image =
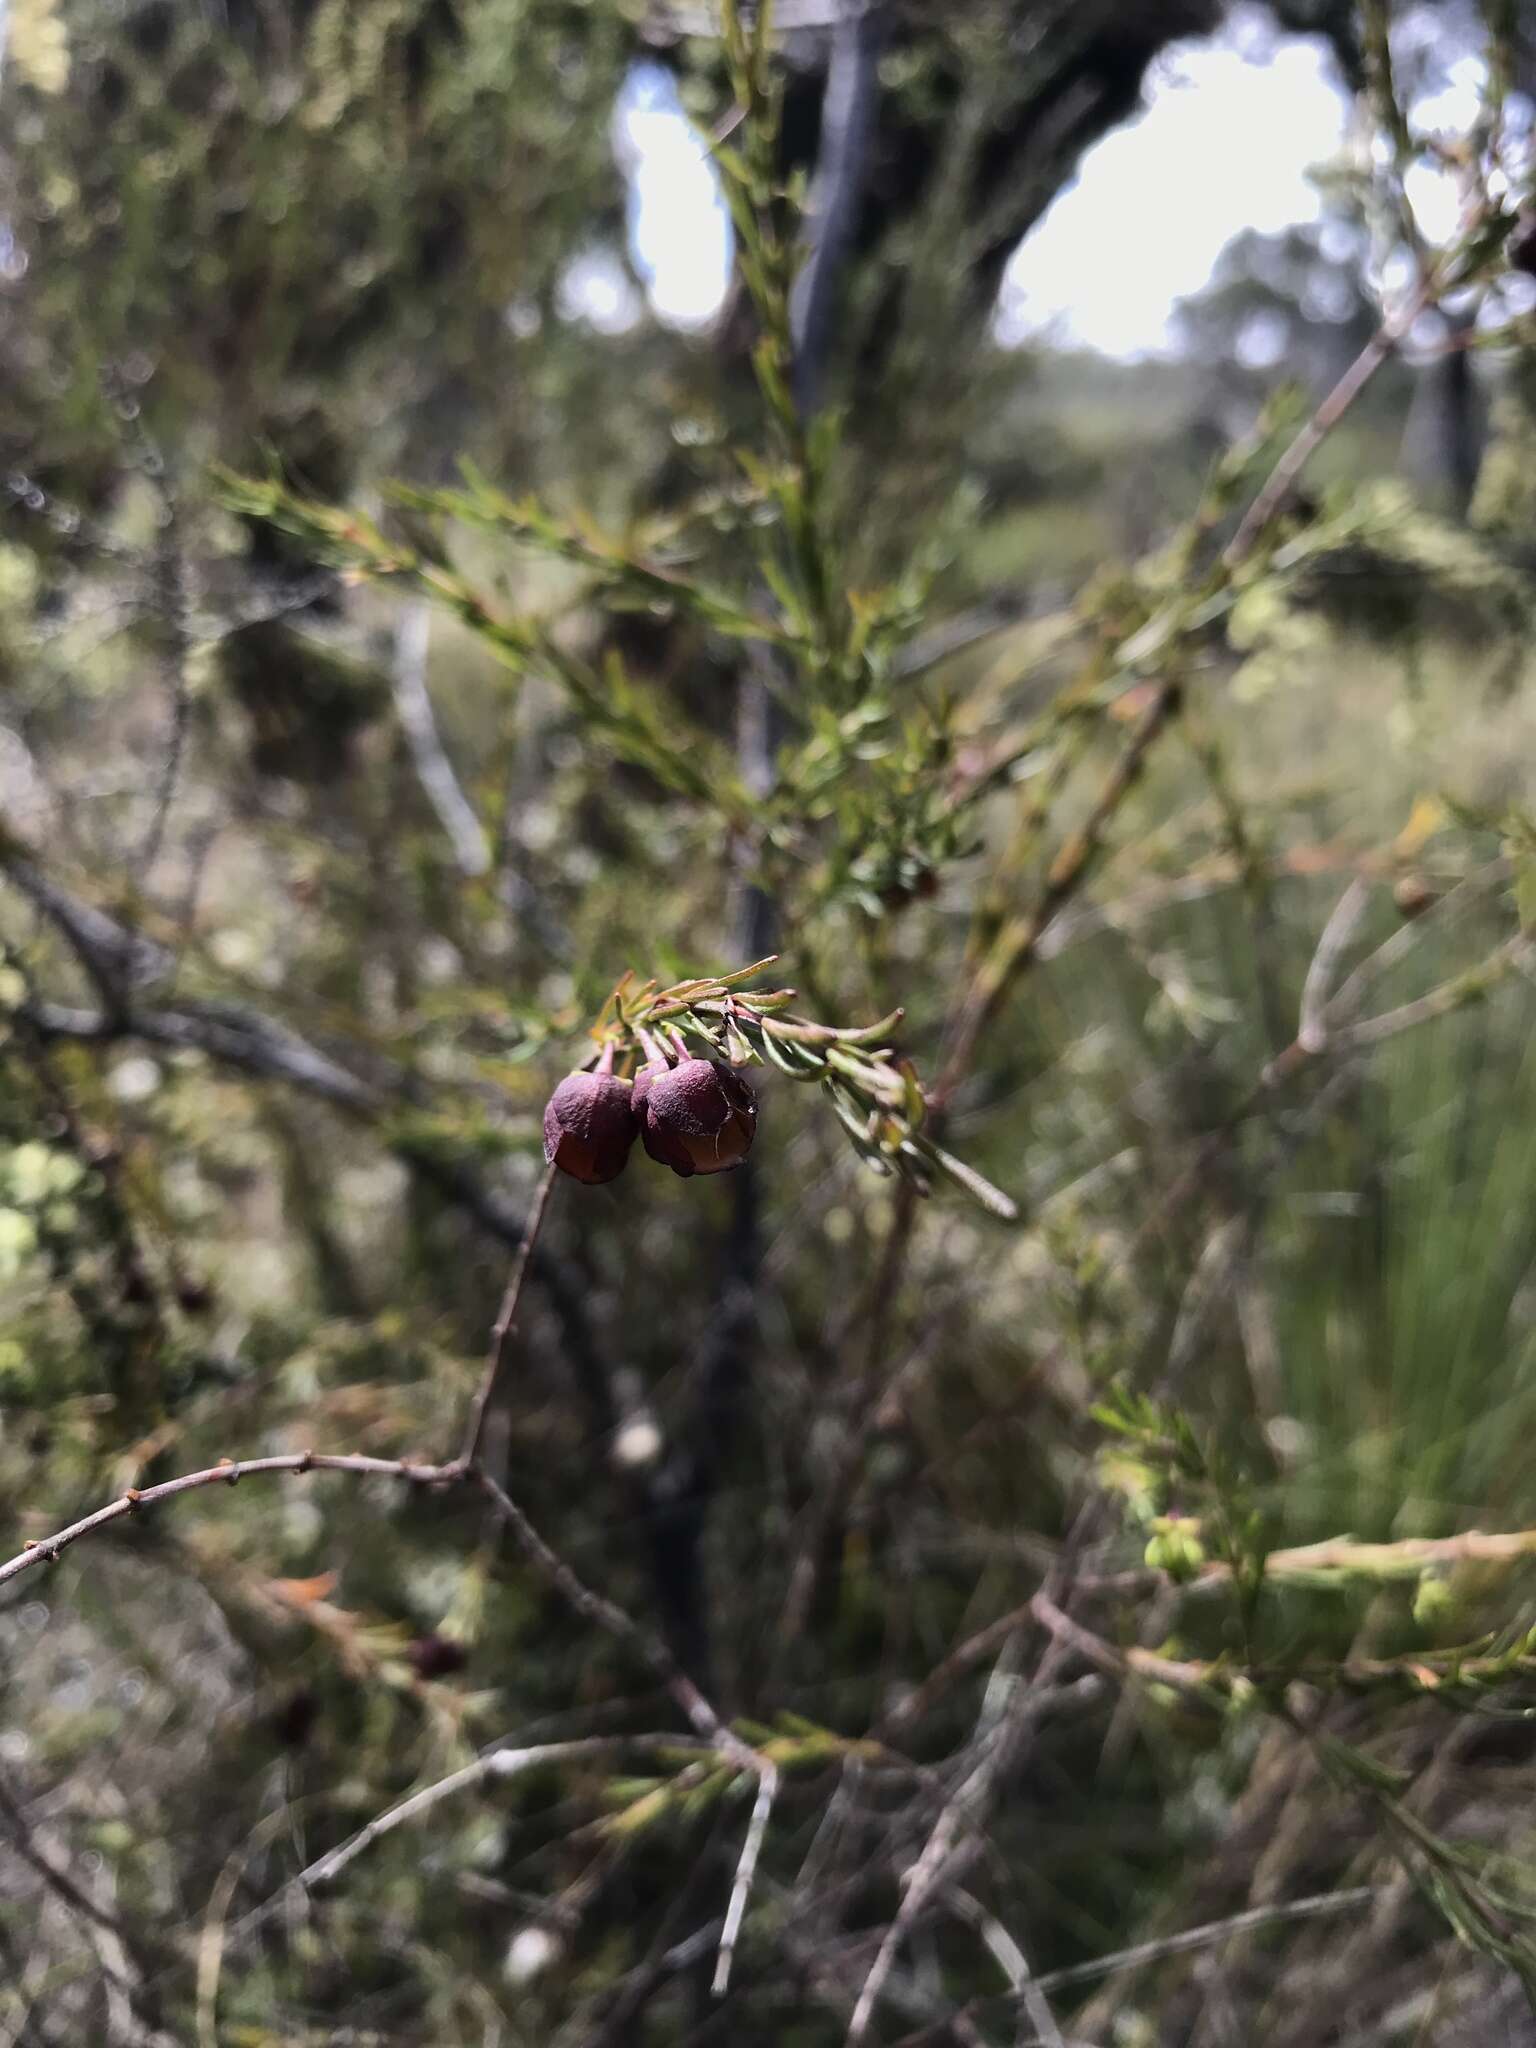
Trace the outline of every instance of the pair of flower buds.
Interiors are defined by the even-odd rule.
[[[557,1086],[546,1107],[543,1122],[545,1161],[573,1178],[593,1186],[613,1180],[624,1170],[635,1136],[640,1136],[647,1154],[682,1177],[720,1172],[742,1164],[754,1140],[757,1111],[755,1095],[746,1080],[727,1064],[691,1055],[680,1038],[674,1053],[647,1036],[647,1060],[633,1082],[613,1074],[615,1045],[608,1043],[595,1070],[571,1073]]]

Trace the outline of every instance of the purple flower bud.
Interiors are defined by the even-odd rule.
[[[545,1160],[573,1178],[592,1186],[612,1181],[623,1171],[637,1129],[631,1083],[606,1072],[578,1072],[568,1075],[557,1087],[546,1105],[543,1124]]]
[[[682,1177],[725,1171],[742,1163],[755,1137],[757,1108],[754,1093],[743,1077],[725,1064],[701,1058],[687,1058],[671,1068],[654,1061],[643,1069],[634,1086],[646,1153]]]

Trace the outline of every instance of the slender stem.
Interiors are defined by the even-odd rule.
[[[378,1839],[431,1810],[457,1793],[487,1780],[507,1779],[544,1765],[588,1758],[625,1750],[675,1748],[684,1745],[685,1737],[658,1735],[593,1736],[524,1747],[500,1743],[455,1772],[420,1789],[373,1818],[327,1854],[313,1861],[258,1911],[265,1915],[286,1893],[296,1889],[311,1890],[331,1883]]]
[[[210,1468],[177,1477],[143,1489],[129,1489],[109,1503],[46,1538],[29,1541],[21,1552],[0,1566],[0,1585],[37,1566],[57,1561],[63,1550],[80,1538],[144,1508],[189,1491],[221,1483],[233,1486],[245,1477],[319,1470],[398,1478],[417,1485],[448,1485],[464,1477],[457,1465],[424,1464],[355,1454],[335,1455],[306,1451],[238,1461],[227,1459]]]
[[[124,1931],[121,1921],[91,1897],[76,1880],[37,1843],[23,1810],[4,1783],[0,1780],[0,1812],[14,1852],[27,1862],[69,1908],[83,1918],[93,1921],[121,1941]]]
[[[1308,461],[1395,350],[1435,296],[1438,280],[1433,273],[1424,277],[1396,313],[1386,318],[1285,450],[1244,515],[1223,556],[1225,567],[1235,568],[1247,557],[1286,499]]]
[[[886,1932],[856,2001],[845,2039],[845,2048],[858,2048],[865,2041],[880,1997],[909,1930],[937,1884],[949,1858],[963,1820],[962,1795],[956,1795],[940,1817],[916,1863],[905,1873],[902,1901]]]
[[[477,1482],[525,1555],[579,1617],[594,1623],[618,1640],[635,1649],[661,1681],[697,1733],[729,1751],[738,1764],[757,1769],[757,1754],[726,1727],[716,1710],[678,1664],[662,1640],[616,1604],[586,1586],[570,1566],[549,1545],[515,1501],[484,1471],[465,1474]]]
[[[1042,1990],[1060,1989],[1140,1967],[1164,1958],[1214,1944],[1246,1932],[1286,1922],[1331,1916],[1371,1905],[1382,1897],[1383,1887],[1362,1886],[1320,1894],[1290,1902],[1254,1908],[1168,1936],[1044,1974],[1035,1981]]]
[[[457,1465],[465,1472],[473,1466],[478,1456],[490,1404],[504,1366],[509,1339],[558,1171],[553,1164],[547,1166],[529,1213],[525,1230],[512,1262],[497,1319],[492,1330],[482,1379],[470,1408]]]
[[[1529,960],[1533,942],[1522,932],[1509,939],[1477,966],[1433,988],[1421,996],[1394,1009],[1359,1022],[1337,1033],[1335,1042],[1344,1049],[1374,1045],[1422,1023],[1450,1013],[1481,997],[1491,986]]]
[[[1320,1052],[1327,1042],[1327,1012],[1330,986],[1337,963],[1354,934],[1369,902],[1370,888],[1364,877],[1358,876],[1351,881],[1328,920],[1319,939],[1304,984],[1296,1042],[1308,1053]]]
[[[768,1760],[760,1760],[757,1771],[758,1789],[734,1879],[718,1951],[716,1969],[711,1988],[713,1996],[722,1997],[728,1988],[735,1949],[779,1783],[777,1768]]]

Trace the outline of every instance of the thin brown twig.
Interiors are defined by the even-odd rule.
[[[1391,1657],[1352,1656],[1308,1664],[1284,1663],[1243,1665],[1225,1658],[1174,1660],[1139,1646],[1120,1648],[1073,1620],[1042,1591],[1031,1601],[1031,1614],[1063,1648],[1073,1650],[1093,1667],[1124,1683],[1136,1681],[1163,1685],[1210,1707],[1252,1688],[1271,1692],[1300,1681],[1326,1691],[1368,1691],[1406,1687],[1418,1695],[1469,1686],[1482,1688],[1536,1671],[1536,1658],[1523,1638],[1511,1648],[1470,1654],[1466,1646],[1409,1652]]]
[[[373,1817],[345,1840],[295,1874],[227,1931],[227,1942],[237,1943],[260,1929],[298,1893],[309,1894],[328,1885],[379,1839],[430,1811],[459,1792],[483,1782],[513,1777],[541,1766],[631,1749],[680,1750],[690,1746],[690,1738],[672,1734],[618,1734],[570,1739],[529,1747],[497,1742],[464,1767],[425,1786]]]
[[[46,1538],[28,1541],[22,1551],[0,1566],[0,1584],[42,1564],[53,1562],[74,1542],[118,1520],[183,1493],[218,1484],[233,1485],[250,1476],[323,1471],[398,1478],[412,1484],[445,1487],[471,1480],[484,1492],[530,1562],[576,1613],[637,1650],[659,1677],[696,1731],[731,1751],[739,1763],[758,1769],[758,1755],[733,1734],[659,1639],[613,1602],[588,1588],[539,1533],[526,1514],[495,1480],[460,1463],[428,1464],[356,1454],[329,1454],[305,1451],[247,1460],[231,1460],[142,1489],[130,1488],[113,1501]]]
[[[492,1329],[483,1376],[470,1408],[457,1465],[466,1471],[475,1464],[481,1446],[488,1410],[503,1367],[522,1292],[553,1190],[557,1169],[550,1163],[542,1177],[529,1212],[524,1233],[514,1257],[495,1324]]]
[[[973,1748],[980,1756],[945,1803],[917,1859],[902,1876],[903,1898],[861,1986],[845,2039],[845,2048],[856,2048],[865,2039],[904,1942],[936,1893],[956,1879],[967,1855],[978,1848],[988,1807],[999,1781],[1015,1766],[1023,1732],[1038,1722],[1047,1699],[1055,1697],[1056,1688],[1049,1685],[1061,1654],[1055,1642],[1049,1643],[1030,1681],[1021,1680],[1016,1667],[1024,1630],[1018,1626],[1005,1640],[977,1721]],[[1070,1576],[1075,1559],[1066,1555],[1052,1582],[1061,1585]]]
[[[19,1554],[0,1566],[0,1585],[42,1564],[54,1562],[77,1540],[163,1500],[219,1483],[234,1485],[246,1477],[319,1470],[398,1478],[413,1484],[447,1488],[471,1482],[483,1492],[527,1559],[575,1613],[634,1650],[650,1665],[698,1735],[712,1743],[724,1758],[757,1778],[758,1794],[731,1895],[715,1983],[724,1989],[778,1783],[777,1768],[730,1729],[660,1638],[611,1600],[589,1588],[544,1538],[506,1490],[476,1465],[486,1414],[505,1363],[508,1342],[553,1186],[553,1167],[541,1183],[516,1254],[490,1340],[484,1374],[470,1410],[459,1457],[441,1464],[305,1451],[244,1460],[223,1459],[214,1466],[143,1488],[128,1488],[114,1500],[44,1539],[30,1539]],[[380,1818],[301,1877],[318,1882],[333,1876],[379,1835],[473,1779],[509,1769],[504,1751],[500,1764],[480,1761]]]
[[[943,1693],[1001,1648],[1011,1634],[1031,1619],[1031,1601],[1025,1601],[959,1643],[925,1679],[889,1710],[874,1730],[877,1737],[884,1741],[918,1723]],[[1062,1683],[1038,1699],[1039,1712],[1053,1711],[1058,1705],[1087,1706],[1102,1691],[1102,1680],[1094,1675]]]
[[[451,1484],[464,1476],[456,1465],[437,1465],[354,1454],[324,1454],[307,1450],[247,1460],[224,1459],[214,1466],[141,1489],[130,1488],[109,1503],[45,1538],[28,1540],[21,1552],[0,1565],[0,1585],[38,1566],[57,1561],[63,1550],[78,1540],[140,1510],[186,1492],[221,1483],[234,1486],[245,1477],[318,1470],[397,1478],[418,1485]]]
[[[651,1668],[699,1735],[740,1752],[736,1760],[756,1766],[756,1754],[725,1727],[719,1715],[688,1675],[683,1672],[662,1639],[605,1596],[590,1589],[544,1539],[521,1508],[494,1479],[482,1471],[465,1474],[480,1487],[526,1557],[580,1618],[596,1624],[616,1639],[634,1649]]]
[[[170,2048],[168,2037],[154,2027],[144,2009],[146,1984],[135,1958],[129,1950],[126,1928],[119,1917],[93,1899],[37,1837],[19,1801],[0,1780],[0,1810],[12,1849],[84,1925],[84,1931],[96,1957],[113,2018],[113,2038],[130,2040],[144,2048]]]
[[[597,1624],[648,1662],[695,1730],[731,1763],[757,1778],[758,1793],[735,1879],[724,1928],[716,1987],[724,1990],[778,1784],[777,1768],[732,1731],[659,1638],[610,1600],[588,1587],[540,1534],[525,1513],[498,1483],[461,1459],[442,1465],[306,1451],[243,1461],[232,1460],[143,1489],[135,1489],[41,1541],[34,1541],[0,1568],[0,1583],[44,1562],[54,1561],[72,1542],[144,1507],[212,1484],[236,1484],[244,1477],[318,1470],[401,1478],[416,1484],[451,1486],[473,1481],[484,1493],[528,1560],[581,1618]],[[544,1759],[592,1752],[632,1738],[594,1737],[527,1750],[499,1749],[401,1803],[304,1871],[294,1883],[305,1887],[329,1881],[377,1838],[461,1788],[487,1776],[506,1775]],[[275,1899],[256,1911],[260,1918],[275,1908]]]
[[[1108,1675],[1123,1679],[1131,1677],[1167,1684],[1185,1692],[1203,1692],[1205,1683],[1205,1668],[1189,1663],[1178,1663],[1138,1647],[1121,1651],[1071,1617],[1042,1588],[1030,1602],[1030,1615],[1061,1644],[1076,1651],[1086,1661]]]
[[[1306,464],[1396,349],[1436,294],[1439,279],[1432,273],[1423,277],[1398,311],[1385,319],[1286,448],[1246,511],[1224,553],[1223,562],[1229,570],[1241,565],[1285,502]]]

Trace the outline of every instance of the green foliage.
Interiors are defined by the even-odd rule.
[[[26,145],[7,160],[6,214],[30,255],[28,346],[7,365],[46,416],[47,441],[21,463],[51,479],[100,474],[130,422],[169,440],[176,472],[267,436],[303,474],[338,488],[351,475],[356,437],[384,431],[398,451],[452,379],[484,388],[509,340],[499,314],[516,294],[548,308],[572,229],[610,199],[601,125],[622,63],[621,24],[567,5],[481,0],[461,9],[393,0],[361,13],[338,2],[236,9],[229,19],[162,5],[122,11],[83,0],[50,16],[64,54],[41,68],[24,57],[7,85]]]
[[[840,2041],[885,1932],[905,1910],[873,2028],[1017,2032],[1016,1942],[1071,2038],[1200,2039],[1205,1978],[1161,1951],[1094,1995],[1077,1974],[1144,1939],[1413,1872],[1424,1908],[1252,1938],[1222,1961],[1243,2025],[1290,2048],[1454,1986],[1493,2039],[1487,1960],[1531,1977],[1524,1833],[1532,1495],[1531,580],[1519,469],[1520,315],[1497,304],[1510,213],[1481,127],[1462,166],[1489,204],[1433,272],[1485,296],[1502,427],[1467,527],[1379,479],[1413,375],[1399,362],[1321,452],[1320,487],[1274,497],[1318,394],[1240,385],[1252,432],[1217,432],[1206,372],[1009,358],[989,344],[972,294],[983,245],[1073,159],[1048,153],[989,221],[969,209],[1002,109],[1027,140],[1061,120],[1058,10],[980,6],[894,33],[880,64],[883,180],[925,122],[932,183],[850,256],[836,403],[800,412],[793,312],[806,191],[793,124],[803,56],[759,11],[672,53],[733,218],[742,286],[720,340],[591,332],[560,296],[570,263],[621,238],[608,126],[633,11],[492,0],[158,11],[16,4],[5,93],[21,134],[1,205],[31,266],[1,347],[15,375],[16,536],[0,555],[0,655],[7,681],[0,1004],[0,1479],[28,1568],[0,1631],[1,1780],[44,1863],[100,1881],[136,1997],[176,2039],[390,2041]],[[661,1030],[757,1074],[763,1121],[749,1171],[724,1183],[562,1190],[529,1267],[478,1455],[579,1583],[638,1619],[603,1622],[462,1488],[310,1469],[224,1479],[221,1461],[347,1453],[419,1466],[453,1457],[536,1181],[543,1099],[566,1066]],[[49,2029],[94,2039],[111,1981],[32,1859],[0,1924]],[[735,947],[752,891],[773,902],[790,990],[762,989]],[[1116,22],[1071,58],[1129,100],[1146,56]],[[727,2002],[702,2004],[752,1841]],[[50,1534],[106,1501],[118,1517],[48,1563]],[[126,1495],[188,1471],[212,1483],[130,1514]],[[1204,309],[1207,335],[1253,310],[1231,275]],[[355,1857],[305,1903],[296,1873],[361,1838]],[[467,862],[443,818],[444,775],[485,855]],[[395,629],[428,613],[414,700]],[[1303,247],[1266,288],[1306,291],[1322,249]],[[949,1827],[958,1859],[926,1898],[925,1855]],[[515,1772],[494,1757],[569,1741],[574,1751]],[[677,1664],[722,1713],[700,1734]]]

